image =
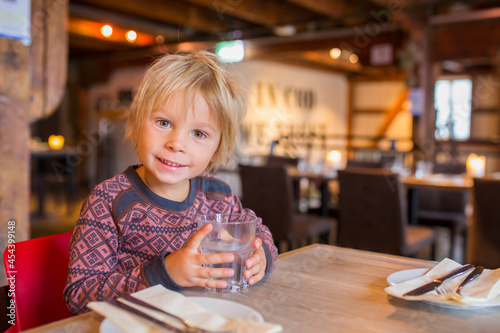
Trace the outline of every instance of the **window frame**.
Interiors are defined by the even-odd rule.
[[[434,97],[433,106],[435,111],[434,126],[434,135],[433,133],[434,140],[442,142],[452,140],[463,142],[468,142],[471,138],[473,107],[472,103],[474,91],[474,78],[472,75],[460,74],[454,74],[450,75],[442,75],[437,78],[434,84]],[[465,138],[457,138],[451,135],[445,138],[441,138],[436,135],[438,129],[437,125],[438,115],[438,109],[436,106],[436,86],[439,81],[447,81],[451,82],[458,80],[469,80],[471,85],[471,93],[469,103],[469,135]],[[454,114],[454,110],[451,110],[452,114]]]

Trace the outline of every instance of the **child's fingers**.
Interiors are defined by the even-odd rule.
[[[252,257],[253,260],[254,261],[247,260],[247,264],[250,261],[251,265],[247,266],[248,269],[244,271],[244,276],[248,278],[256,274],[261,271],[265,271],[265,265],[264,261],[259,258],[254,258]]]
[[[263,278],[265,274],[263,270],[248,279],[248,284],[251,285],[252,285],[258,282]]]
[[[229,268],[214,268],[202,267],[198,272],[197,277],[202,278],[212,279],[216,279],[232,277],[235,273],[233,269]]]
[[[258,263],[261,262],[265,263],[265,253],[262,247],[260,246],[256,246],[256,249],[251,257],[245,261],[245,267],[249,269],[251,268]],[[257,240],[256,243],[254,244],[257,244]]]
[[[202,265],[214,264],[225,263],[229,263],[234,261],[234,255],[230,253],[222,253],[218,254],[202,254],[198,256],[198,260],[197,264]]]
[[[197,251],[199,247],[201,242],[205,236],[209,234],[213,227],[210,223],[208,223],[200,229],[194,233],[192,237],[187,242],[185,247],[191,250]]]
[[[193,283],[197,286],[203,287],[218,288],[225,288],[228,284],[221,278],[228,278],[234,276],[234,271],[229,268],[210,268],[204,267],[198,271],[197,277],[192,279]]]
[[[257,249],[262,246],[262,240],[260,238],[256,238],[253,245],[255,249]]]
[[[263,278],[265,274],[265,261],[261,260],[257,260],[249,269],[245,270],[243,274],[248,279],[248,283],[251,285],[255,284]]]
[[[227,287],[227,282],[223,280],[215,280],[198,278],[194,280],[195,285],[201,287],[215,288],[219,288],[222,289]]]

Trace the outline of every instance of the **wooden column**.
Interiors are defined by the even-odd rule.
[[[68,9],[68,1],[60,0],[31,0],[32,19],[31,28],[32,43],[29,47],[16,40],[0,38],[0,152],[1,156],[0,171],[0,247],[2,254],[7,245],[9,231],[14,235],[16,243],[30,238],[29,212],[30,208],[30,183],[30,154],[28,143],[30,136],[30,122],[49,115],[54,111],[61,101],[66,83],[67,61],[67,39],[66,24]],[[0,269],[0,284],[6,284],[4,269]],[[11,227],[14,223],[8,221],[15,221],[15,228]]]
[[[354,107],[354,94],[355,84],[352,77],[348,77],[348,93],[347,116],[347,138],[346,145],[347,159],[352,159],[354,156],[354,152],[352,149],[352,141],[353,129]]]
[[[29,128],[29,98],[30,94],[28,65],[29,61],[29,48],[17,41],[0,38],[0,54],[2,58],[0,65],[0,154],[1,158],[0,169],[0,246],[2,253],[7,246],[7,241],[10,230],[16,242],[27,239],[29,235],[29,152],[28,148]],[[1,285],[6,285],[4,269],[0,269]],[[9,221],[15,221],[15,225],[10,225]]]

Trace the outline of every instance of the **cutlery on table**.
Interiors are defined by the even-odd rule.
[[[474,268],[474,269],[460,284],[455,290],[447,286],[443,285],[440,286],[436,288],[436,292],[439,294],[456,294],[461,296],[461,291],[464,286],[470,282],[474,280],[483,272],[484,268],[483,266],[478,266]]]
[[[105,302],[129,312],[150,321],[163,328],[165,328],[172,332],[179,333],[217,333],[219,332],[210,331],[188,324],[187,325],[183,319],[167,312],[152,305],[145,302],[143,304],[148,304],[147,307],[163,313],[183,323],[184,327],[182,329],[174,326],[151,315],[145,312],[118,300],[119,299],[111,298],[104,301]],[[134,301],[129,301],[137,304],[136,301],[141,301],[134,297]]]
[[[120,297],[134,304],[142,306],[150,309],[156,311],[160,312],[167,315],[168,316],[177,320],[183,324],[186,328],[199,329],[193,325],[188,321],[178,316],[168,312],[162,309],[133,296],[132,295],[123,293]]]
[[[441,285],[444,281],[452,277],[455,277],[463,274],[475,266],[470,264],[466,264],[450,272],[445,275],[433,280],[433,281],[408,292],[402,296],[414,296],[421,295],[433,290],[437,287]]]
[[[484,268],[483,266],[478,266],[474,268],[474,269],[462,282],[457,288],[455,291],[458,295],[461,291],[464,286],[468,283],[474,280],[483,272]]]

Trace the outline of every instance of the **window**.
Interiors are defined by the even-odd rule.
[[[453,79],[442,79],[437,81],[435,87],[435,102],[434,106],[436,110],[436,128],[435,135],[436,139],[441,140],[452,139],[465,140],[469,138],[470,134],[471,107],[472,87],[472,83],[470,79],[466,78],[457,78]]]

